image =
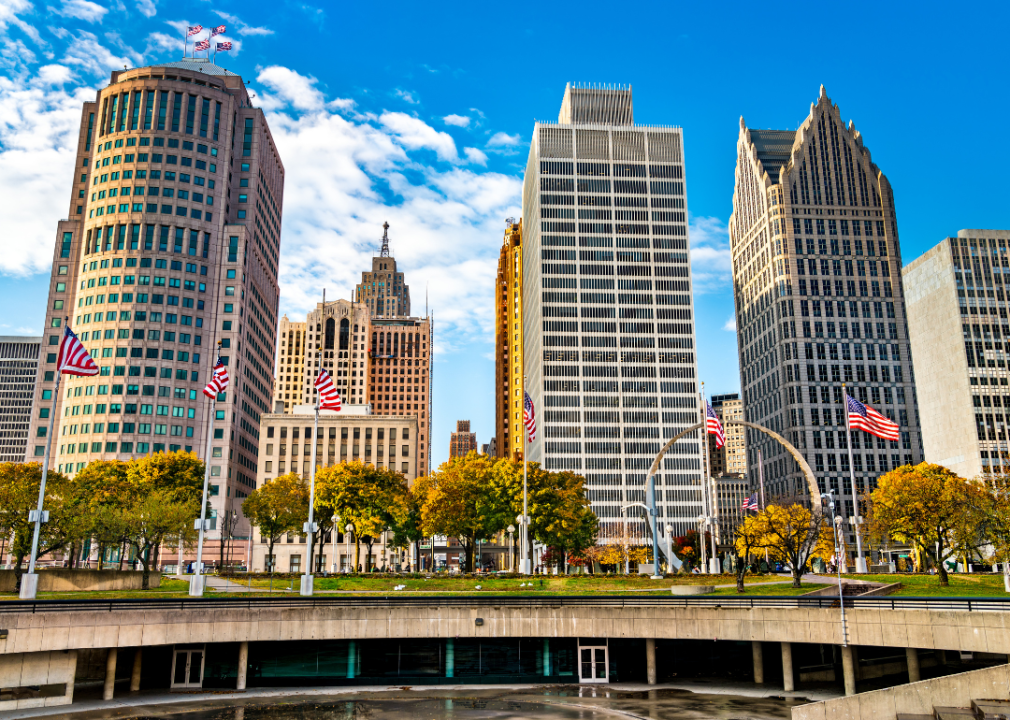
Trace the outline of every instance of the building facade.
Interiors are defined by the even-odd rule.
[[[302,404],[315,404],[317,397],[317,391],[314,384],[320,368],[327,370],[341,395],[341,402],[352,405],[362,405],[367,402],[366,385],[370,360],[367,346],[370,333],[370,312],[364,304],[340,299],[332,301],[320,302],[307,314],[302,395]]]
[[[43,337],[0,336],[0,462],[24,462],[29,442],[29,430],[32,423],[32,410],[34,391],[38,370],[40,348]]]
[[[713,485],[716,496],[716,508],[718,520],[717,527],[717,538],[720,543],[731,544],[734,540],[734,530],[742,522],[746,515],[742,508],[744,502],[752,492],[748,480],[744,477],[729,475],[725,475],[714,479]]]
[[[682,132],[680,128],[633,125],[631,88],[568,88],[565,92],[558,123],[536,123],[524,180],[522,258],[523,363],[527,389],[537,409],[539,429],[527,456],[550,470],[570,469],[586,476],[588,498],[601,523],[601,537],[619,533],[630,515],[634,532],[645,533],[640,507],[625,509],[624,505],[646,500],[646,473],[663,441],[699,421]],[[697,433],[676,445],[657,476],[661,524],[671,523],[678,535],[694,527],[701,512],[701,447]],[[521,393],[510,411],[514,419],[522,418]]]
[[[465,457],[469,452],[477,450],[476,434],[470,431],[470,420],[458,420],[455,432],[451,433],[449,453],[449,457]]]
[[[743,426],[726,424],[728,420],[743,420],[743,405],[738,393],[712,395],[710,402],[717,416],[723,424],[725,435],[725,443],[722,448],[716,448],[714,435],[709,435],[709,450],[712,463],[713,476],[730,475],[745,477],[747,471],[746,448],[746,434]]]
[[[398,271],[396,261],[390,254],[388,232],[389,224],[384,222],[382,242],[379,256],[373,257],[371,271],[363,272],[361,282],[356,286],[355,293],[356,300],[366,305],[374,317],[410,317],[410,299],[409,286],[405,285],[403,273]]]
[[[921,420],[925,460],[945,466],[963,477],[972,478],[988,474],[1010,473],[1006,425],[1010,420],[1010,391],[1007,373],[1007,359],[1010,355],[1010,326],[1005,286],[1010,260],[1006,252],[1010,239],[1008,230],[961,230],[907,265],[903,271],[910,337],[919,405],[924,409]]]
[[[275,410],[278,403],[282,403],[283,412],[290,412],[291,408],[304,402],[306,333],[308,325],[304,322],[291,322],[285,314],[279,322],[278,371],[275,384],[274,405]]]
[[[43,455],[50,408],[57,415],[52,442],[52,468],[73,474],[93,460],[126,460],[153,452],[183,450],[204,453],[212,406],[201,393],[218,354],[228,367],[232,384],[217,403],[211,458],[211,523],[216,528],[219,514],[241,512],[241,501],[255,486],[260,415],[271,410],[278,299],[277,271],[285,171],[262,111],[253,107],[241,77],[201,59],[187,58],[174,63],[112,72],[109,85],[83,106],[67,218],[58,222],[42,349],[36,383],[27,459],[39,462]],[[54,409],[50,398],[55,387],[57,348],[67,317],[100,369],[99,377],[63,377]]]
[[[852,513],[844,391],[900,423],[901,439],[897,442],[882,441],[859,431],[851,434],[857,492],[873,489],[878,475],[899,465],[922,460],[921,445],[900,271],[900,250],[893,192],[886,177],[873,162],[853,122],[846,125],[823,89],[797,131],[751,130],[741,117],[733,210],[730,233],[744,417],[782,434],[802,452],[815,472],[822,492],[845,493],[844,514]],[[765,483],[769,497],[799,497],[808,492],[799,468],[782,447],[761,433],[747,433],[748,475],[756,478],[756,449],[762,449]]]
[[[411,483],[418,475],[421,443],[418,432],[416,416],[371,414],[369,405],[349,405],[339,412],[327,410],[320,411],[316,450],[316,469],[333,466],[338,463],[358,461],[399,472]],[[288,413],[265,414],[262,418],[263,450],[260,454],[257,475],[257,487],[291,471],[309,480],[315,405],[297,405]],[[335,539],[331,532],[323,532],[321,546],[317,551],[315,572],[345,570],[354,564],[354,539],[339,531]],[[278,572],[304,573],[306,558],[304,536],[293,532],[274,545],[274,569]],[[377,568],[390,568],[398,555],[388,544],[390,533],[384,533],[373,546],[373,562]],[[257,571],[267,571],[268,546],[259,532],[254,531],[253,568]],[[363,546],[358,564],[366,562]]]
[[[496,322],[495,369],[496,397],[495,448],[497,456],[518,459],[523,457],[525,436],[522,417],[523,391],[523,297],[522,222],[510,218],[506,220],[506,230],[498,264],[495,288]]]

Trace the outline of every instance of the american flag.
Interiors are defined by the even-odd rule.
[[[99,368],[77,337],[67,324],[64,331],[58,354],[58,369],[60,373],[78,376],[93,376],[99,374]]]
[[[210,46],[210,40],[203,40],[195,43],[194,46],[194,51],[201,51],[208,50]]]
[[[319,395],[319,408],[341,411],[341,400],[339,392],[334,385],[330,376],[325,369],[321,369],[315,382],[315,386]]]
[[[755,493],[750,496],[751,497],[745,499],[742,504],[741,509],[746,512],[747,511],[759,511],[759,507],[757,499],[757,494]]]
[[[212,377],[203,391],[205,395],[212,399],[216,399],[219,394],[225,391],[229,383],[229,376],[226,368],[220,356],[212,371]]]
[[[716,447],[721,449],[725,444],[725,433],[722,425],[718,417],[711,406],[710,402],[706,402],[707,409],[706,414],[707,432],[716,436]]]
[[[535,409],[529,394],[524,392],[524,402],[523,419],[528,435],[528,442],[533,442],[536,435],[536,428]]]
[[[224,33],[226,29],[226,25],[222,25],[211,29],[210,38]]]
[[[216,45],[216,51],[226,51],[232,49],[232,42],[228,41],[226,42],[218,42]]]
[[[196,26],[188,26],[187,38],[188,37],[195,35],[203,31],[203,26],[201,25]]]
[[[846,395],[849,424],[851,429],[860,429],[868,433],[884,439],[895,441],[899,441],[899,425],[881,414],[869,406],[863,404],[850,396]]]

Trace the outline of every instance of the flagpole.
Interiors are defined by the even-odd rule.
[[[707,574],[709,570],[709,565],[707,553],[707,545],[705,541],[705,532],[706,520],[709,514],[708,479],[709,450],[708,445],[707,410],[704,394],[704,382],[701,382],[699,395],[702,420],[702,439],[705,449],[705,467],[703,468],[702,491],[703,512],[700,537],[700,545],[702,553],[703,572]]]
[[[21,577],[20,599],[36,599],[38,577],[35,571],[41,527],[43,520],[43,507],[56,410],[56,403],[59,397],[59,390],[62,373],[58,371],[54,388],[46,441],[41,472],[39,497],[35,516],[33,536],[28,572]],[[66,323],[70,318],[65,318]]]
[[[854,472],[852,449],[852,435],[849,423],[849,418],[846,383],[842,383],[843,400],[846,422],[846,443],[848,450],[850,479],[854,513],[854,528],[856,543],[856,572],[866,574],[868,570],[866,560],[863,556],[860,534],[860,517]]]
[[[212,445],[217,394],[211,400],[211,408],[208,428],[206,449],[204,458],[205,470],[201,504],[201,512],[199,520],[195,522],[198,532],[198,543],[196,563],[193,576],[190,582],[189,596],[202,597],[205,587],[205,577],[202,573],[202,557],[206,526],[208,522],[206,517],[209,486],[209,480],[211,469],[210,460]],[[218,356],[220,355],[221,341],[218,340]],[[212,357],[211,361],[216,364],[216,359]],[[211,374],[213,379],[213,365],[212,363]]]
[[[710,527],[710,541],[711,547],[710,574],[716,574],[718,561],[715,536],[716,528],[716,502],[714,488],[714,479],[711,472],[709,440],[708,435],[708,408],[707,401],[704,395],[704,383],[701,383],[705,420],[705,424],[703,436],[706,455],[706,485],[708,492],[708,519]]]
[[[758,466],[759,483],[761,498],[761,509],[762,511],[766,509],[765,493],[763,471],[763,457],[761,448],[757,448]],[[769,555],[767,547],[765,549],[765,561],[768,565]]]
[[[313,540],[315,531],[314,514],[314,483],[316,468],[319,417],[321,397],[317,387],[314,414],[314,424],[310,460],[310,494],[308,512],[308,519],[303,528],[306,535],[306,552],[307,564],[306,569],[301,578],[300,595],[305,596],[313,595],[314,583],[312,561]],[[317,332],[316,343],[316,355],[317,365],[321,364],[321,358],[319,337]],[[325,290],[324,288],[320,317],[325,317]],[[325,334],[325,327],[322,323],[320,326]],[[319,370],[318,368],[315,372],[318,380]]]
[[[530,552],[528,530],[528,481],[527,477],[528,459],[528,448],[524,448],[523,459],[523,509],[521,526],[522,538],[522,551],[521,574],[527,575],[531,574],[531,564],[529,558]],[[525,415],[526,392],[525,388],[526,378],[524,373],[523,380],[523,395],[524,413]],[[528,446],[532,442],[529,437],[529,429],[525,427],[525,417],[524,419],[524,430]]]

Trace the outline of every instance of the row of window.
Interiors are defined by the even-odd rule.
[[[177,133],[184,126],[186,134],[194,134],[197,130],[200,137],[208,137],[208,132],[212,132],[212,139],[218,141],[222,102],[214,100],[214,111],[212,120],[210,98],[174,91],[170,95],[168,90],[134,90],[131,103],[131,91],[114,94],[103,98],[99,128],[103,134],[133,130],[170,130]],[[183,112],[183,96],[187,99],[184,117]],[[170,144],[179,140],[169,139]],[[189,79],[182,78],[186,83]],[[153,138],[157,141],[163,138]],[[157,107],[155,103],[157,93]]]
[[[105,167],[138,162],[163,163],[167,165],[178,165],[182,167],[190,167],[216,174],[216,163],[202,160],[186,156],[180,157],[172,154],[152,153],[141,152],[136,154],[128,153],[104,158],[95,162],[95,171]],[[98,175],[92,184],[98,184]]]
[[[580,278],[577,284],[575,278],[565,278],[542,278],[542,287],[546,289],[572,289],[611,290],[615,289],[615,280],[607,278]],[[688,291],[688,283],[684,281],[679,281],[640,279],[617,279],[616,290],[650,291],[654,289],[658,291]]]
[[[888,466],[888,456],[884,454],[877,455],[867,454],[865,458],[865,471],[871,473],[884,473],[889,469],[893,470],[903,465],[912,465],[912,454],[905,454],[903,461],[898,454],[890,454],[890,462]],[[827,454],[827,464],[826,466],[824,454],[814,453],[814,471],[819,473],[824,472],[849,472],[849,466],[848,454],[844,454],[837,456],[833,454]],[[864,472],[863,458],[862,454],[853,454],[853,469],[857,472]],[[911,449],[910,443],[903,449]]]
[[[174,313],[139,311],[132,312],[133,322],[163,322],[167,324],[179,324],[185,326],[203,327],[203,318],[191,316]],[[101,339],[104,331],[104,339],[144,339],[145,332],[143,328],[123,328],[115,329],[97,330],[91,332],[91,340]],[[74,325],[85,325],[91,323],[93,317],[95,322],[114,322],[117,312],[93,313],[88,313],[76,316]],[[131,321],[131,311],[122,311],[118,313],[120,321]],[[156,340],[160,331],[156,330],[148,330],[147,334],[148,340]],[[160,295],[152,295],[152,304],[160,304],[164,296]],[[80,334],[81,341],[88,341],[88,331]],[[177,300],[168,303],[176,306],[178,298],[169,295],[170,300]],[[56,318],[52,324],[54,327],[59,325]]]
[[[869,269],[869,276],[878,277],[878,266],[877,261],[873,260],[868,261],[860,260],[855,261],[855,267],[852,260],[837,260],[831,261],[831,268],[827,259],[820,259],[820,274],[824,276],[842,276],[844,267],[844,276],[853,277],[854,273],[861,277],[866,277]],[[802,258],[796,258],[797,274],[801,276],[808,274],[816,277],[818,267],[816,259],[807,259],[806,264]],[[880,263],[880,274],[884,277],[890,277],[889,263],[883,259]]]
[[[117,150],[126,147],[138,147],[138,137],[130,137],[105,142],[103,147],[102,143],[96,144],[96,154],[100,155],[102,151]],[[166,139],[161,137],[149,137],[145,136],[139,138],[139,147],[151,147],[153,139],[153,147],[166,147]],[[180,140],[174,138],[167,138],[167,148],[180,148]],[[195,144],[195,151],[200,154],[208,154],[208,147],[204,144]],[[182,141],[181,149],[188,151],[194,151],[194,143],[190,141]],[[210,147],[209,154],[216,158],[219,150],[215,147]]]
[[[104,452],[111,453],[134,453],[143,456],[152,452],[157,453],[166,451],[166,443],[132,442],[104,442]],[[88,462],[59,464],[58,471],[69,473],[82,471]],[[102,452],[103,442],[94,442],[90,444],[91,452]],[[182,445],[171,444],[167,446],[170,452],[176,452],[183,449]],[[44,456],[44,446],[40,445],[35,447],[35,456]],[[192,446],[186,446],[186,452],[191,451]],[[64,454],[73,454],[68,451]],[[63,446],[61,446],[61,454],[63,451]],[[79,452],[87,452],[86,449]]]
[[[144,180],[148,179],[155,180],[176,181],[176,171],[165,171],[162,179],[162,171],[153,169],[149,170],[143,169],[135,170],[114,171],[110,173],[105,173],[93,176],[93,185],[131,179]],[[210,189],[214,189],[216,180],[212,179],[207,179],[199,175],[192,176],[186,173],[178,173],[178,183],[192,183],[198,186],[206,186]],[[82,189],[79,193],[79,197],[85,197]],[[82,182],[86,180],[86,175],[82,175]]]
[[[94,202],[116,197],[126,197],[132,194],[134,197],[147,195],[152,197],[160,195],[167,198],[176,197],[180,200],[190,200],[194,202],[204,202],[204,195],[199,192],[193,192],[190,199],[190,191],[179,189],[176,196],[175,188],[160,188],[156,186],[147,187],[143,186],[125,187],[113,188],[92,193],[91,201]],[[207,193],[206,200],[206,205],[213,205],[213,196]]]
[[[288,439],[290,429],[286,426],[268,426],[267,431],[267,438],[272,440],[276,436],[281,439]],[[362,437],[362,427],[347,428],[343,426],[340,430],[340,436],[344,441],[350,437],[356,440]],[[316,439],[320,439],[325,436],[332,440],[337,438],[337,428],[330,426],[326,435],[325,428],[320,430]],[[302,428],[292,427],[290,431],[290,438],[297,441],[302,433]],[[400,438],[408,441],[410,434],[410,428],[400,428]],[[364,429],[364,439],[371,439],[373,435],[373,428],[368,427]],[[384,439],[385,428],[375,428],[377,439]],[[311,440],[312,428],[307,426],[304,430],[304,439]],[[397,428],[390,428],[389,440],[396,440]],[[267,454],[272,454],[272,450],[268,449]],[[269,444],[267,448],[273,448]]]
[[[141,212],[154,213],[159,212],[159,206],[154,203],[143,204],[143,203],[111,205],[89,210],[88,218],[101,217],[108,215],[113,215],[117,213],[117,206],[119,214],[130,212],[137,213]],[[178,217],[188,217],[193,219],[211,221],[214,214],[208,212],[204,212],[195,208],[189,210],[184,206],[174,206],[174,215]],[[160,205],[160,214],[173,215],[173,205]],[[192,248],[191,255],[196,255],[196,251]],[[135,246],[129,249],[137,249]]]

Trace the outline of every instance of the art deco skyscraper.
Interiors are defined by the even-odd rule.
[[[56,355],[66,316],[101,369],[98,377],[64,376],[57,401],[52,467],[73,474],[91,460],[127,459],[165,450],[204,450],[211,406],[202,393],[221,341],[221,357],[228,367],[232,383],[217,405],[210,464],[212,516],[240,509],[241,499],[255,488],[260,414],[271,412],[278,301],[277,269],[285,171],[262,111],[253,107],[242,78],[203,59],[189,58],[160,65],[112,72],[109,84],[83,106],[67,219],[58,222],[27,459],[41,461],[56,375]]]
[[[372,316],[381,317],[410,317],[410,296],[409,287],[404,282],[403,272],[398,272],[396,260],[390,254],[388,231],[390,225],[384,222],[382,242],[379,256],[372,258],[372,271],[362,272],[362,281],[356,287],[356,300],[368,306]]]
[[[523,365],[522,358],[523,339],[522,272],[522,221],[516,222],[510,217],[506,222],[506,230],[498,264],[495,288],[496,322],[496,337],[495,352],[496,392],[495,449],[498,456],[510,458],[522,458],[524,449],[523,419],[512,411],[515,401],[522,398]]]
[[[920,461],[922,456],[902,288],[900,254],[894,196],[887,178],[873,162],[852,122],[846,125],[821,86],[820,96],[797,131],[753,130],[740,121],[734,202],[730,231],[742,393],[746,419],[781,433],[802,451],[817,476],[821,489],[844,493],[846,515],[852,512],[843,382],[853,396],[899,422],[901,442],[882,441],[857,430],[850,439],[858,493],[873,488],[877,475],[901,464]],[[749,478],[757,479],[756,450],[762,448],[765,483],[769,498],[802,495],[808,491],[798,467],[778,444],[758,432],[748,431]]]
[[[619,532],[624,517],[640,517],[641,508],[621,512],[625,503],[646,501],[646,474],[664,439],[699,421],[682,133],[679,127],[634,126],[631,88],[581,88],[568,86],[557,123],[536,123],[524,180],[522,258],[523,360],[527,389],[536,406],[541,429],[527,456],[550,470],[571,469],[586,476],[590,505],[601,521],[603,535]],[[694,527],[701,512],[699,436],[680,441],[658,477],[660,523],[672,523],[678,535]],[[522,420],[522,394],[511,397],[510,420]]]

